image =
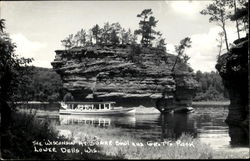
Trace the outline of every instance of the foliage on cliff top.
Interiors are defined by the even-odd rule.
[[[67,50],[63,53],[68,53],[79,50],[82,48],[86,49],[91,48],[101,47],[102,49],[109,48],[123,47],[125,48],[129,45],[131,49],[127,59],[143,68],[145,67],[143,63],[145,61],[144,57],[148,50],[153,49],[151,61],[155,63],[159,67],[161,64],[162,58],[166,65],[165,70],[169,70],[169,66],[173,65],[171,71],[177,74],[182,73],[182,71],[192,72],[192,69],[186,64],[190,57],[184,54],[185,49],[190,47],[191,41],[189,37],[187,37],[179,42],[181,44],[176,46],[176,50],[177,56],[173,64],[171,62],[167,62],[167,58],[166,58],[160,54],[164,51],[167,52],[165,40],[160,32],[154,30],[158,22],[154,16],[152,9],[144,9],[137,17],[141,19],[139,22],[139,28],[133,34],[129,28],[127,32],[119,23],[111,23],[107,22],[101,27],[97,24],[92,27],[87,34],[86,30],[82,29],[75,34],[76,35],[70,34],[66,39],[62,40],[63,45]],[[137,41],[137,35],[141,35],[141,40],[139,44]],[[165,53],[165,57],[166,57],[167,53]],[[92,52],[95,53],[100,53],[98,52]],[[160,58],[155,59],[156,57]],[[162,72],[163,70],[159,71]]]
[[[153,15],[153,13],[152,9],[144,9],[141,13],[137,15],[137,17],[142,19],[139,21],[139,29],[136,29],[133,33],[131,29],[126,29],[121,26],[118,22],[114,23],[110,23],[108,22],[104,23],[103,27],[99,26],[98,24],[94,25],[91,29],[87,30],[86,29],[82,29],[75,34],[71,34],[63,40],[61,41],[63,46],[67,49],[69,49],[73,47],[82,46],[87,46],[95,44],[110,44],[114,45],[125,44],[137,44],[137,35],[141,35],[141,43],[140,45],[147,47],[151,46],[154,44],[155,46],[164,50],[166,49],[165,44],[166,46],[165,40],[166,39],[162,38],[162,34],[158,31],[156,31],[152,28],[155,28],[158,22]]]

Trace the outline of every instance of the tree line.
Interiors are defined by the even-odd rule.
[[[24,76],[26,80],[27,83],[24,84],[17,89],[15,96],[17,101],[33,101],[50,102],[61,101],[63,97],[66,93],[65,89],[63,87],[62,81],[60,77],[56,72],[51,69],[47,68],[36,67],[32,66],[33,67],[28,67],[30,72],[25,74]]]
[[[101,27],[97,24],[92,27],[92,28],[88,30],[82,29],[75,34],[71,34],[63,40],[61,41],[63,46],[68,49],[72,48],[73,47],[80,47],[87,46],[95,44],[110,44],[114,45],[119,44],[131,44],[136,42],[137,36],[132,33],[131,29],[125,30],[127,29],[122,28],[120,24],[118,23],[112,23],[106,22],[103,27]]]
[[[228,93],[224,86],[222,82],[222,78],[220,76],[218,72],[213,72],[215,71],[209,72],[205,72],[197,71],[195,74],[195,78],[199,84],[200,87],[197,92],[195,98],[194,96],[194,101],[221,101],[228,100],[229,98]]]
[[[146,9],[136,16],[141,19],[139,22],[139,29],[134,30],[128,29],[123,28],[118,22],[112,23],[106,22],[102,27],[96,23],[92,28],[88,29],[81,29],[74,34],[71,34],[63,40],[61,42],[63,46],[67,49],[74,47],[79,47],[88,46],[96,44],[109,44],[113,45],[122,44],[137,44],[138,37],[140,34],[141,38],[140,44],[145,47],[153,46],[153,41],[155,41],[154,44],[157,47],[165,49],[165,44],[166,46],[165,40],[160,32],[154,30],[158,22],[153,15],[152,9]]]

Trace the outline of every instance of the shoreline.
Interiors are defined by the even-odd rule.
[[[212,106],[216,105],[220,105],[218,106],[223,105],[230,105],[230,101],[229,100],[227,101],[194,101],[193,100],[192,105],[214,105]]]
[[[87,125],[78,127],[77,125],[69,127],[65,125],[61,125],[56,128],[59,131],[69,132],[60,135],[62,135],[74,138],[76,141],[87,140],[83,138],[88,138],[88,140],[93,140],[93,138],[97,139],[98,141],[102,142],[101,147],[101,153],[108,155],[115,156],[122,156],[126,159],[237,159],[244,159],[248,158],[248,152],[245,148],[237,149],[235,152],[235,149],[218,149],[212,148],[209,144],[202,142],[199,138],[195,138],[188,134],[184,134],[176,140],[164,140],[164,143],[171,143],[163,145],[161,141],[143,140],[132,134],[128,134],[124,135],[123,131],[118,128],[113,129],[107,128],[94,127]]]
[[[58,102],[51,103],[51,104],[47,102],[40,102],[34,101],[30,102],[21,102],[26,104],[21,104],[23,105],[27,105],[30,107],[20,108],[19,109],[37,110],[37,113],[44,115],[49,114],[59,115],[59,113],[57,111],[59,110],[59,106]],[[230,102],[230,101],[198,101],[192,103],[192,107],[195,109],[196,108],[203,108],[212,107],[217,108],[216,106],[224,107],[229,106]],[[159,110],[158,111],[155,107],[151,107],[137,106],[139,107],[134,107],[136,110],[135,115],[160,114],[161,114]],[[57,106],[58,104],[58,107],[50,107],[50,105],[54,105]],[[50,111],[49,113],[45,111]],[[33,106],[35,107],[32,107]],[[36,107],[37,106],[39,107]]]
[[[228,105],[230,102],[230,100],[226,100],[224,101],[193,101],[192,104],[195,105]],[[49,102],[45,101],[44,102],[38,101],[20,101],[15,103],[20,104],[59,104],[60,101],[53,102]]]

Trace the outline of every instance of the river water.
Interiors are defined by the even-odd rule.
[[[86,124],[103,128],[117,128],[121,129],[124,133],[128,133],[132,134],[141,139],[158,141],[162,141],[164,139],[178,139],[183,133],[189,134],[199,139],[203,142],[210,145],[214,149],[225,149],[232,150],[230,143],[231,139],[229,135],[229,129],[227,125],[224,121],[226,118],[228,111],[226,106],[208,107],[199,107],[195,108],[195,112],[187,114],[169,114],[165,115],[157,114],[137,114],[134,116],[119,117],[111,116],[105,116],[100,117],[77,115],[59,115],[57,111],[41,112],[37,112],[38,119],[44,119],[46,118],[52,121],[56,126],[65,125],[64,127],[76,126],[77,125],[81,126]],[[237,146],[237,150],[249,151],[249,148],[241,146]],[[232,149],[235,150],[236,148]]]

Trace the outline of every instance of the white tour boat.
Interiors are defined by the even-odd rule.
[[[59,110],[59,114],[78,114],[97,115],[133,115],[135,114],[135,110],[134,108],[130,108],[114,107],[115,102],[60,102],[61,106],[61,107]]]

